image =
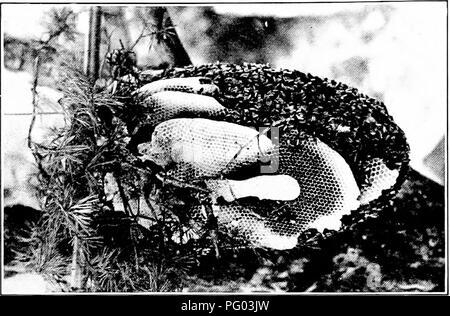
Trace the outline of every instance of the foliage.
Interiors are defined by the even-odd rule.
[[[102,88],[97,86],[78,70],[66,68],[59,84],[65,95],[60,102],[65,111],[66,127],[53,130],[53,138],[45,143],[33,144],[34,153],[37,159],[39,171],[39,195],[41,199],[43,212],[27,241],[28,247],[16,257],[17,261],[24,262],[30,270],[49,274],[58,280],[74,267],[73,257],[75,252],[75,264],[81,266],[83,273],[83,291],[164,291],[180,289],[181,279],[195,263],[192,255],[195,250],[191,247],[183,247],[172,241],[173,231],[179,229],[179,221],[163,211],[156,219],[158,224],[148,231],[137,223],[141,215],[129,205],[132,198],[143,195],[141,184],[146,180],[145,175],[151,173],[126,147],[129,138],[125,124],[115,113],[120,113],[123,105]],[[106,200],[104,179],[107,173],[113,173],[120,186],[121,197],[126,214],[115,212],[110,200]]]
[[[39,220],[39,212],[30,207],[12,206],[14,207],[5,208],[3,213],[4,219],[4,245],[8,245],[4,249],[4,264],[7,265],[11,263],[14,259],[17,251],[21,252],[26,251],[28,244],[21,242],[23,241],[22,237],[29,237],[31,228],[35,222]]]
[[[51,8],[45,15],[43,24],[45,31],[40,39],[21,39],[5,34],[4,48],[5,52],[5,66],[11,69],[20,71],[25,70],[34,74],[36,70],[36,57],[39,57],[39,85],[44,86],[57,87],[59,82],[60,68],[64,63],[70,63],[74,68],[82,66],[81,56],[82,54],[81,50],[74,50],[69,46],[80,41],[80,36],[76,29],[76,24],[78,16],[72,9],[65,7]]]
[[[48,12],[44,18],[45,20],[44,25],[47,31],[47,37],[44,41],[48,43],[61,37],[65,38],[68,41],[74,41],[78,33],[76,30],[76,24],[77,16],[71,8],[65,7],[59,8],[53,8]]]

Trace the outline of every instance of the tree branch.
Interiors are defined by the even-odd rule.
[[[155,22],[156,28],[156,39],[159,44],[164,45],[169,52],[173,58],[173,66],[181,67],[191,65],[192,63],[190,58],[179,38],[168,12],[166,8],[162,7],[153,8],[150,12],[152,17]]]

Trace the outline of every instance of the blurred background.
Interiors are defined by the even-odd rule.
[[[122,48],[134,51],[138,69],[159,69],[178,65],[179,59],[169,47],[176,37],[194,65],[218,61],[236,63],[250,62],[267,63],[276,68],[289,68],[340,81],[357,88],[363,93],[382,100],[397,123],[405,132],[411,148],[411,166],[418,172],[439,185],[444,185],[445,173],[445,140],[447,116],[446,2],[391,3],[299,4],[234,4],[210,6],[165,6],[165,19],[159,19],[153,7],[101,6],[100,68],[99,72],[100,80],[107,81],[112,72],[104,58],[109,51]],[[2,4],[3,53],[1,84],[3,190],[5,207],[20,205],[39,210],[38,203],[32,192],[33,182],[32,174],[36,172],[33,157],[27,146],[27,137],[33,109],[32,96],[33,76],[36,48],[48,43],[37,88],[39,95],[39,108],[32,136],[35,142],[45,141],[47,128],[64,125],[62,110],[57,102],[62,95],[58,89],[61,65],[66,62],[83,69],[89,28],[89,6],[74,5]]]

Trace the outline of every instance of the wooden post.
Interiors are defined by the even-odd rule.
[[[87,76],[94,79],[99,79],[100,59],[100,53],[101,31],[101,27],[102,11],[100,6],[90,7],[89,16],[89,31],[87,35],[84,63],[84,71]]]
[[[89,31],[87,35],[87,40],[84,57],[84,71],[86,75],[94,80],[99,79],[100,59],[101,22],[102,12],[101,7],[97,6],[95,7],[91,7],[89,13]],[[83,286],[83,263],[80,257],[80,240],[78,236],[74,236],[72,256],[71,277],[71,290],[80,290]],[[76,230],[77,232],[80,226],[76,225]]]
[[[81,289],[82,287],[82,269],[80,265],[79,243],[79,239],[76,235],[74,238],[74,242],[72,254],[71,278],[70,281],[71,290],[75,290],[76,291]],[[78,229],[78,224],[77,227]]]

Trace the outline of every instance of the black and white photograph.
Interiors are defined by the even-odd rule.
[[[52,3],[1,3],[1,149],[2,295],[158,294],[175,293],[189,298],[173,308],[182,311],[244,310],[258,312],[270,310],[271,295],[448,295],[447,133],[448,129],[448,1],[298,2],[107,3]],[[232,295],[220,304],[202,302],[196,295]],[[251,294],[242,301],[232,301],[235,294]],[[267,300],[251,300],[261,294],[269,296]]]

